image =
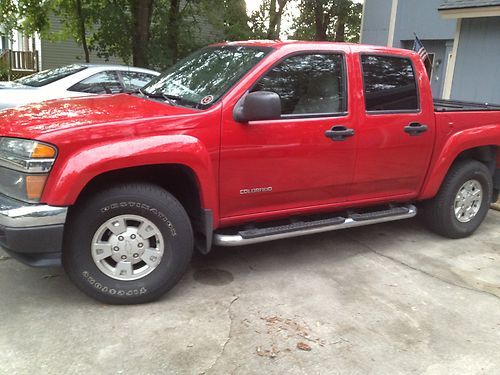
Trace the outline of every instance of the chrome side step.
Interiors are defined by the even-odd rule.
[[[408,204],[408,205],[392,208],[385,210],[363,213],[353,213],[345,216],[348,217],[334,217],[325,219],[302,222],[304,221],[264,228],[255,228],[239,231],[235,234],[223,233],[225,231],[215,232],[213,238],[213,244],[220,246],[236,246],[252,244],[317,233],[387,222],[411,218],[417,214],[417,210],[414,205]]]

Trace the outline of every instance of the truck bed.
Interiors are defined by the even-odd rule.
[[[500,111],[500,105],[496,104],[484,103],[480,103],[460,101],[439,99],[434,99],[434,107],[436,112],[440,112],[471,111]]]

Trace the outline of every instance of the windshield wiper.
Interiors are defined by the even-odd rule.
[[[145,92],[140,89],[138,89],[137,92],[149,98],[158,99],[162,99],[168,102],[170,105],[174,106],[178,105],[172,100],[177,98],[178,97],[173,98],[162,93],[161,94],[157,94]]]

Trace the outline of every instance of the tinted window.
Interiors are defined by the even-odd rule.
[[[284,60],[264,76],[254,87],[251,91],[269,91],[277,93],[281,97],[282,109],[282,114],[313,114],[342,112],[346,110],[345,92],[343,76],[343,56],[337,55],[308,54],[290,57]]]
[[[64,78],[81,71],[88,67],[74,64],[76,65],[70,65],[54,69],[48,70],[43,71],[29,76],[18,79],[16,82],[29,86],[34,87],[41,87]]]
[[[416,82],[413,68],[410,60],[405,58],[382,56],[371,56],[365,55],[361,57],[363,70],[365,103],[367,111],[386,111],[416,110],[419,108]]]
[[[75,91],[87,93],[100,94],[113,94],[123,92],[123,88],[119,80],[117,73],[113,71],[106,71],[95,74],[88,78],[76,84],[69,89],[71,91]]]
[[[121,73],[123,80],[124,86],[127,91],[134,91],[141,88],[151,81],[155,76],[150,74],[139,72],[126,72],[122,71]]]

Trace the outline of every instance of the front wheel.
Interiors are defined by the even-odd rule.
[[[182,205],[169,193],[157,186],[146,184],[126,184],[109,189],[98,194],[74,207],[70,215],[69,227],[65,240],[66,249],[63,254],[63,264],[69,276],[76,285],[88,295],[102,302],[112,304],[132,304],[148,302],[160,297],[177,283],[188,267],[193,251],[193,235],[190,220]]]
[[[462,238],[471,235],[480,225],[486,217],[491,201],[493,186],[491,173],[483,163],[475,160],[461,160],[452,166],[441,187],[436,197],[424,204],[424,218],[427,225],[432,231],[449,238]]]

